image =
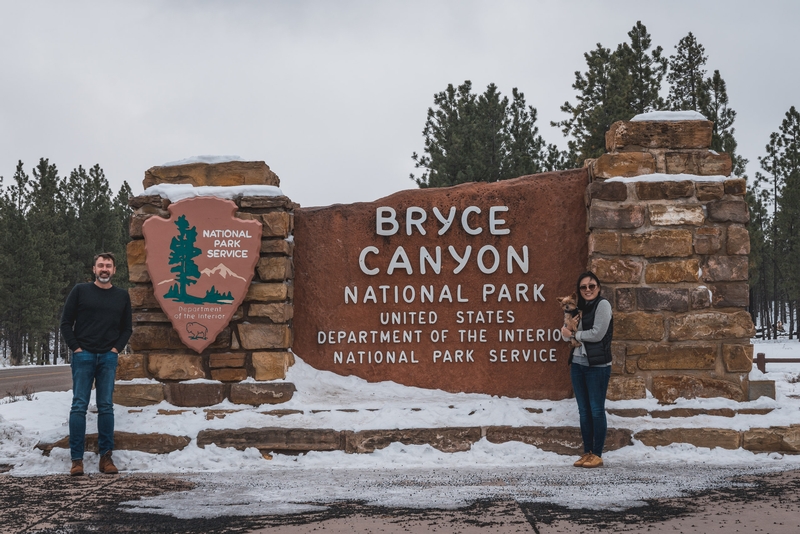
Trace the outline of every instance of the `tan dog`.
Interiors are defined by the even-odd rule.
[[[577,294],[573,293],[571,296],[556,298],[564,312],[564,326],[574,334],[577,331],[579,322],[582,317],[582,312],[577,307]],[[580,342],[571,338],[570,343],[573,348],[580,346]]]

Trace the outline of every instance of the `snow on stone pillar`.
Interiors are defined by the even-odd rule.
[[[731,157],[710,150],[713,123],[693,112],[655,112],[614,123],[606,135],[607,153],[586,163],[593,179],[587,190],[589,237],[589,266],[604,283],[604,295],[614,307],[613,375],[608,398],[643,398],[648,388],[661,402],[669,403],[680,397],[723,397],[747,401],[748,375],[752,365],[754,325],[747,310],[749,294],[748,271],[749,235],[746,226],[749,216],[745,198],[746,180],[731,177]]]
[[[227,398],[234,403],[260,405],[286,402],[293,396],[294,385],[284,381],[288,368],[295,362],[291,352],[293,305],[293,225],[295,204],[277,190],[280,178],[263,162],[201,160],[150,168],[146,171],[144,181],[145,193],[129,200],[134,211],[130,224],[131,241],[127,248],[134,331],[130,341],[133,354],[120,355],[114,403],[130,406],[154,404],[165,400],[177,406],[207,406],[216,404]],[[170,194],[164,184],[187,184],[196,187],[212,186],[202,194],[231,197],[227,188],[239,186],[242,192],[232,196],[237,208],[235,215],[238,219],[259,221],[262,226],[260,254],[249,290],[228,324],[211,344],[199,354],[189,349],[182,341],[157,301],[146,263],[143,223],[152,217],[169,218]],[[274,186],[277,194],[258,196],[258,189],[246,186]]]

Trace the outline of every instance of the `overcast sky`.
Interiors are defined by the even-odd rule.
[[[539,127],[546,140],[566,148],[566,140],[549,122],[565,118],[559,107],[567,100],[575,102],[574,71],[586,69],[583,55],[599,42],[613,49],[639,19],[668,54],[690,30],[706,48],[709,74],[718,68],[726,82],[731,106],[739,113],[735,125],[741,154],[750,160],[749,175],[758,170],[757,158],[791,105],[800,106],[800,71],[798,67],[800,3],[794,0],[660,1],[334,1],[36,1],[0,0],[0,173],[8,184],[20,159],[28,171],[44,156],[66,174],[79,165],[101,164],[115,192],[124,179],[138,194],[146,168],[197,155],[237,155],[249,160],[263,160],[280,176],[283,193],[304,206],[373,200],[399,190],[417,187],[407,176],[414,171],[411,154],[423,150],[422,128],[435,93],[469,78],[480,93],[493,81],[505,95],[517,86],[539,113]]]

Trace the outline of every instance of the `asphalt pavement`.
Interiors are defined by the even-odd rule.
[[[72,389],[71,369],[69,365],[47,365],[32,367],[12,367],[0,368],[0,398],[13,395],[18,396],[46,391],[66,391]]]
[[[0,476],[0,533],[118,533],[253,534],[325,532],[338,534],[427,532],[471,534],[480,532],[554,534],[558,533],[635,532],[661,533],[760,532],[775,534],[800,533],[800,471],[768,471],[749,468],[732,469],[709,466],[646,465],[589,470],[527,466],[518,471],[481,469],[435,470],[343,470],[335,476],[298,469],[256,473],[227,472],[191,476],[142,474],[24,477]],[[684,487],[672,496],[660,490],[671,479]],[[309,483],[319,485],[320,478],[328,481],[320,487],[307,487],[307,495],[293,491]],[[618,503],[602,499],[593,503],[592,495],[617,495]],[[704,489],[691,489],[699,479],[713,482]],[[319,494],[345,484],[326,499],[320,499]],[[342,493],[350,493],[351,499],[341,500]],[[292,494],[293,502],[281,501]]]

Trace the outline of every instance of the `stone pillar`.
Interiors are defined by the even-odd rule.
[[[177,334],[156,300],[145,262],[145,250],[142,226],[146,219],[156,216],[168,218],[169,200],[157,195],[133,197],[129,202],[134,210],[130,224],[131,241],[127,249],[130,282],[134,284],[129,291],[133,309],[133,335],[129,343],[135,353],[121,356],[116,380],[147,378],[158,380],[163,384],[116,384],[115,402],[129,406],[153,404],[165,399],[178,406],[206,406],[216,404],[226,398],[236,403],[255,404],[287,402],[291,397],[295,386],[284,382],[269,382],[284,379],[288,368],[295,362],[290,349],[292,342],[293,294],[293,229],[295,204],[285,196],[244,196],[233,199],[238,208],[236,216],[242,219],[258,220],[263,224],[260,257],[252,283],[244,301],[229,324],[211,345],[199,355],[182,344]],[[279,185],[279,179],[264,162],[227,162],[215,164],[198,163],[176,166],[150,168],[145,174],[144,185],[188,183],[194,186]],[[193,379],[206,379],[212,382],[189,384],[181,383]],[[240,383],[248,377],[258,382]]]
[[[754,327],[748,311],[748,211],[745,199],[746,180],[730,178],[731,166],[730,156],[710,151],[712,123],[708,121],[644,122],[616,122],[606,135],[607,154],[587,162],[592,179],[587,191],[589,238],[589,266],[604,283],[604,294],[614,308],[613,374],[609,397],[613,399],[645,397],[645,386],[662,402],[669,403],[680,397],[725,397],[740,401],[747,400],[747,378],[752,364]],[[641,179],[617,181],[612,178],[637,176]],[[672,181],[673,174],[685,175]]]

